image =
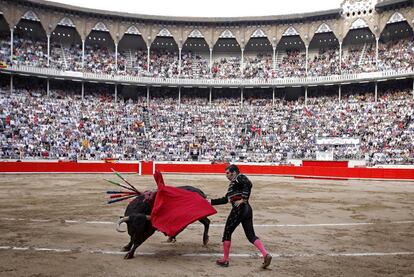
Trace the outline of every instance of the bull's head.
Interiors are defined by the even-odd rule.
[[[122,230],[120,227],[121,224],[125,222],[126,223],[128,222],[129,218],[129,216],[124,216],[126,217],[121,217],[119,221],[117,222],[116,229],[119,232],[126,232],[126,230]]]
[[[136,226],[144,225],[145,223],[145,221],[150,221],[151,219],[151,215],[137,214],[135,215],[127,216],[120,218],[118,222],[117,221],[116,230],[119,232],[126,232],[126,230],[121,229],[120,225],[123,223],[127,223],[127,224],[131,222]]]

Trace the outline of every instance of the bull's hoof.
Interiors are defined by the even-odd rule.
[[[207,236],[203,238],[203,245],[206,246],[208,244],[209,240],[209,236]]]
[[[166,242],[169,243],[176,243],[176,238],[174,237],[169,237]]]
[[[128,252],[131,248],[132,247],[125,246],[121,248],[121,252]]]
[[[128,252],[124,257],[124,259],[132,259],[134,257],[134,253]]]

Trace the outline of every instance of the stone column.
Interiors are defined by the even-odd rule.
[[[83,38],[82,43],[82,69],[84,69],[85,65],[85,41]]]
[[[115,43],[115,72],[118,72],[118,45],[119,44]]]
[[[14,28],[12,28],[14,27],[10,28],[10,36],[11,34],[10,43],[10,63],[13,64],[13,52],[14,38],[13,33],[14,35]]]
[[[150,46],[148,46],[147,49],[147,72],[149,72],[150,68]]]
[[[181,68],[182,62],[181,60],[182,56],[181,58],[182,52],[182,48],[179,48],[179,58],[178,73],[180,77],[181,75]]]
[[[47,94],[47,97],[50,97],[50,79],[47,79],[47,85],[46,83],[47,87],[47,92],[46,90]]]
[[[305,59],[306,59],[305,64],[305,73],[307,77],[308,75],[308,50],[309,46],[307,45],[305,45],[306,50],[306,54]]]
[[[307,105],[308,95],[308,88],[309,87],[305,86],[305,107]]]
[[[178,87],[178,104],[180,107],[181,103],[181,87]]]
[[[50,64],[50,34],[47,34],[47,65],[49,68]]]
[[[13,92],[13,75],[10,75],[10,94],[14,93]]]
[[[243,106],[244,94],[244,89],[245,88],[241,87],[241,97],[240,106],[242,107]]]
[[[150,88],[151,87],[147,86],[147,106],[149,106],[150,98]]]
[[[342,98],[341,91],[341,85],[339,84],[338,88],[338,92],[339,102],[341,102],[341,96]]]

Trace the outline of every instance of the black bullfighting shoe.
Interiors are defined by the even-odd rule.
[[[262,265],[262,268],[265,269],[270,265],[272,258],[273,257],[269,254],[268,254],[264,257],[264,261]]]
[[[228,267],[229,265],[229,261],[227,260],[220,259],[216,261],[216,264],[222,267]]]

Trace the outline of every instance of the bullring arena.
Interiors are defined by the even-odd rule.
[[[414,3],[410,0],[344,0],[338,8],[300,14],[218,18],[147,15],[90,9],[41,0],[0,0],[0,276],[414,276]],[[125,260],[121,248],[129,241],[128,234],[115,232],[115,224],[124,213],[127,201],[108,205],[107,191],[115,188],[103,179],[117,180],[111,169],[121,173],[141,191],[155,189],[152,173],[162,171],[166,182],[170,186],[191,185],[202,189],[210,199],[224,196],[229,185],[224,173],[227,164],[235,164],[254,182],[250,202],[253,208],[255,231],[273,256],[270,268],[261,269],[262,257],[255,247],[248,243],[240,226],[233,235],[229,268],[221,268],[214,262],[223,255],[222,236],[230,205],[216,206],[218,213],[212,216],[207,247],[202,245],[202,225],[196,222],[187,227],[172,244],[158,231],[138,248],[134,259]]]
[[[207,247],[202,246],[202,224],[195,222],[179,235],[175,244],[165,243],[167,237],[158,232],[141,246],[133,260],[124,260],[120,249],[128,240],[128,235],[115,232],[115,223],[124,210],[126,203],[107,205],[104,191],[111,187],[102,178],[114,179],[107,174],[65,175],[38,174],[34,175],[1,175],[0,232],[0,276],[236,276],[412,276],[414,272],[414,243],[412,237],[414,229],[414,187],[412,182],[306,180],[271,176],[250,176],[254,184],[251,203],[254,209],[254,220],[257,232],[275,258],[267,271],[260,268],[262,260],[254,247],[247,242],[240,227],[234,234],[230,268],[221,268],[215,265],[216,258],[222,256],[221,239],[224,222],[229,210],[229,205],[217,206],[218,214],[211,216],[210,241]],[[166,183],[174,186],[191,184],[200,188],[210,197],[221,197],[228,185],[224,175],[164,175]],[[128,180],[140,189],[152,189],[156,185],[151,176],[124,175]]]

